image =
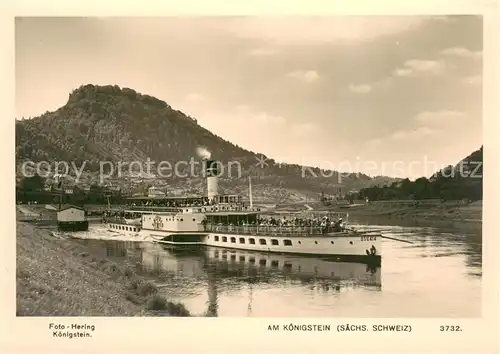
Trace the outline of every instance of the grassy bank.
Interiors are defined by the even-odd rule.
[[[374,203],[363,206],[357,206],[353,208],[335,210],[344,212],[349,211],[350,219],[355,222],[363,224],[404,226],[409,227],[432,227],[445,229],[466,231],[475,234],[481,234],[482,230],[482,208],[481,203],[474,203],[466,205],[455,204],[427,205],[416,205],[378,204]]]
[[[385,204],[374,204],[346,209],[353,215],[376,216],[397,218],[404,219],[416,219],[421,221],[430,220],[428,221],[440,220],[454,222],[461,222],[482,223],[482,205],[473,203],[468,205],[454,204],[424,205],[426,204],[406,205],[399,206],[394,204],[383,205]]]
[[[17,296],[17,316],[24,316],[191,316],[183,305],[170,302],[158,294],[158,290],[154,284],[146,281],[135,273],[132,265],[117,263],[95,255],[86,246],[68,239],[60,239],[53,236],[49,230],[39,228],[28,223],[17,222],[17,270],[16,274]]]
[[[366,204],[356,205],[352,207],[345,207],[348,205],[337,205],[325,206],[318,203],[312,205],[315,211],[329,211],[348,212],[352,215],[371,217],[387,217],[407,220],[412,219],[422,221],[446,220],[452,222],[461,222],[482,223],[482,203],[478,202],[467,204],[462,204],[455,202],[444,203],[406,202],[401,202],[395,201],[393,202],[373,202]]]

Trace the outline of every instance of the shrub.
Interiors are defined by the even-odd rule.
[[[181,303],[167,302],[166,307],[167,312],[172,316],[183,317],[190,317],[190,313],[185,306]]]
[[[139,295],[144,297],[145,296],[156,294],[158,291],[157,287],[153,284],[148,282],[147,283],[143,283],[138,285],[137,291]]]
[[[165,311],[167,308],[167,301],[162,297],[158,295],[153,295],[148,301],[146,305],[147,310],[158,311]]]

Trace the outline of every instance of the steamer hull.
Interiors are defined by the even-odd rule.
[[[375,265],[381,265],[381,238],[376,236],[370,236],[356,235],[350,236],[346,235],[314,236],[307,235],[290,237],[284,236],[237,235],[233,234],[223,234],[213,233],[206,237],[205,245],[215,247],[251,251],[270,252],[275,253],[300,255],[305,256],[309,255],[314,256],[325,256],[339,261],[369,263]]]
[[[381,238],[377,236],[353,235],[346,234],[313,236],[309,235],[300,236],[260,235],[227,233],[185,232],[163,232],[144,230],[140,231],[158,243],[170,245],[189,246],[198,245],[237,250],[308,256],[323,256],[337,261],[367,263],[376,266],[381,266]]]

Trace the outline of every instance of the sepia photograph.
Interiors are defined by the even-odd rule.
[[[403,15],[247,16],[93,17],[15,17],[15,193],[16,225],[15,296],[17,317],[140,317],[411,318],[480,319],[483,311],[483,19],[482,15]]]

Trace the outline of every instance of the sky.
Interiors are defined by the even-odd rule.
[[[16,100],[16,119],[36,116],[63,106],[72,90],[83,84],[116,85],[154,96],[197,119],[200,125],[235,144],[279,161],[368,174],[416,178],[430,175],[443,166],[454,164],[482,145],[482,18],[477,16],[379,16],[249,17],[91,18],[47,17],[17,18],[15,30]]]

